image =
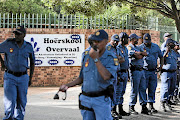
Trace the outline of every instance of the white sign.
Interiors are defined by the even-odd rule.
[[[37,66],[81,66],[81,64],[82,54],[85,49],[85,38],[84,34],[27,34],[25,38],[25,40],[31,43],[34,49],[36,61],[35,64]]]

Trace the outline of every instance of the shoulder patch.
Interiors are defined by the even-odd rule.
[[[90,51],[85,51],[85,55],[87,55],[89,52]]]
[[[168,54],[165,56],[168,57]]]
[[[119,65],[118,59],[116,58],[114,58],[114,63],[116,66]]]
[[[107,50],[111,50],[111,46],[108,46]]]
[[[131,50],[132,49],[131,46],[128,46],[128,50]]]

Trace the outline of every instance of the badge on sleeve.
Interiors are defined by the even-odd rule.
[[[86,61],[85,66],[86,67],[88,67],[89,63],[89,57]]]
[[[168,54],[165,56],[168,57]]]
[[[85,55],[87,55],[89,51],[85,51]]]
[[[106,49],[110,50],[111,48],[111,46],[107,46],[109,47]]]
[[[14,52],[13,51],[13,48],[10,48],[10,53]]]
[[[124,53],[122,49],[121,51],[122,55]]]
[[[131,46],[130,47],[129,45],[128,50],[131,50]]]
[[[119,65],[118,59],[116,58],[114,58],[114,63],[116,66]]]

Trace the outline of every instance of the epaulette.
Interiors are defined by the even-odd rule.
[[[6,41],[11,41],[15,38],[7,38]]]

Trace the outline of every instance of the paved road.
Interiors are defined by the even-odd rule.
[[[82,118],[80,112],[78,108],[78,95],[81,91],[80,87],[76,87],[68,89],[66,102],[61,99],[59,100],[53,100],[53,95],[57,92],[58,88],[56,87],[30,87],[28,91],[28,103],[26,109],[26,111],[25,120],[82,120]],[[159,103],[160,95],[160,83],[158,83],[158,85],[156,95],[156,99],[155,108],[160,111],[159,112],[159,113],[151,115],[142,115],[142,114],[125,117],[123,117],[123,119],[130,120],[175,120],[175,119],[179,120],[180,118],[180,103],[176,106],[174,108],[174,112],[169,111],[165,113],[161,111],[160,110],[160,101]],[[124,100],[124,108],[127,112],[128,110],[128,104],[130,92],[130,83],[127,84],[127,89]],[[3,116],[4,116],[3,105],[3,89],[1,86],[0,91],[0,120],[2,120]],[[135,107],[138,112],[140,113],[141,109],[141,107],[138,102]],[[64,96],[64,95],[65,94],[61,93],[59,94],[60,98]]]

